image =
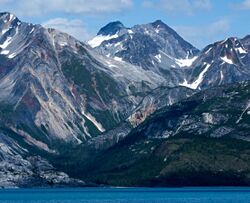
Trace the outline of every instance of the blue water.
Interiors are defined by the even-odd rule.
[[[250,188],[179,188],[170,188],[164,189],[160,188],[156,189],[138,188],[88,188],[84,189],[30,189],[0,190],[0,202],[7,203],[52,203],[123,203],[218,203],[250,203]]]

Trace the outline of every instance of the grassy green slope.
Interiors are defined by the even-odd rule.
[[[88,167],[85,167],[80,176],[88,181],[92,181],[97,183],[118,186],[195,186],[202,185],[206,186],[213,185],[250,185],[250,143],[230,138],[219,138],[184,137],[180,138],[172,138],[168,140],[138,140],[128,147],[127,144],[122,144],[111,149],[95,157]]]

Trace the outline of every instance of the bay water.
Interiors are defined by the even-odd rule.
[[[0,190],[0,202],[7,203],[72,203],[218,203],[250,203],[250,188],[229,188],[218,187],[214,188],[85,188],[81,189],[77,188],[67,189],[4,189]]]

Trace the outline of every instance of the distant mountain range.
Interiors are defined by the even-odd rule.
[[[181,185],[250,185],[248,152],[250,125],[250,89],[249,85],[250,75],[250,35],[242,39],[231,38],[209,45],[200,51],[185,40],[160,20],[147,24],[128,28],[118,21],[110,23],[99,30],[96,37],[85,43],[57,30],[22,22],[13,13],[0,13],[0,183],[0,187],[71,186],[104,185],[129,186]],[[207,143],[211,143],[208,148],[199,153],[200,147],[205,147]],[[219,167],[224,160],[228,161],[224,167]],[[208,177],[201,178],[206,172]],[[221,180],[229,176],[226,182]],[[231,146],[234,141],[236,146]],[[180,180],[181,175],[185,180]]]

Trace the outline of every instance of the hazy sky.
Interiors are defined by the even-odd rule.
[[[160,19],[173,28],[184,38],[199,48],[203,48],[204,46],[217,40],[220,40],[230,36],[243,37],[250,33],[250,0],[0,0],[0,7],[2,11],[8,11],[13,13],[22,20],[59,29],[68,33],[83,41],[88,39],[95,35],[100,28],[109,22],[119,20],[124,23],[125,26],[129,27],[137,24],[148,23]]]

